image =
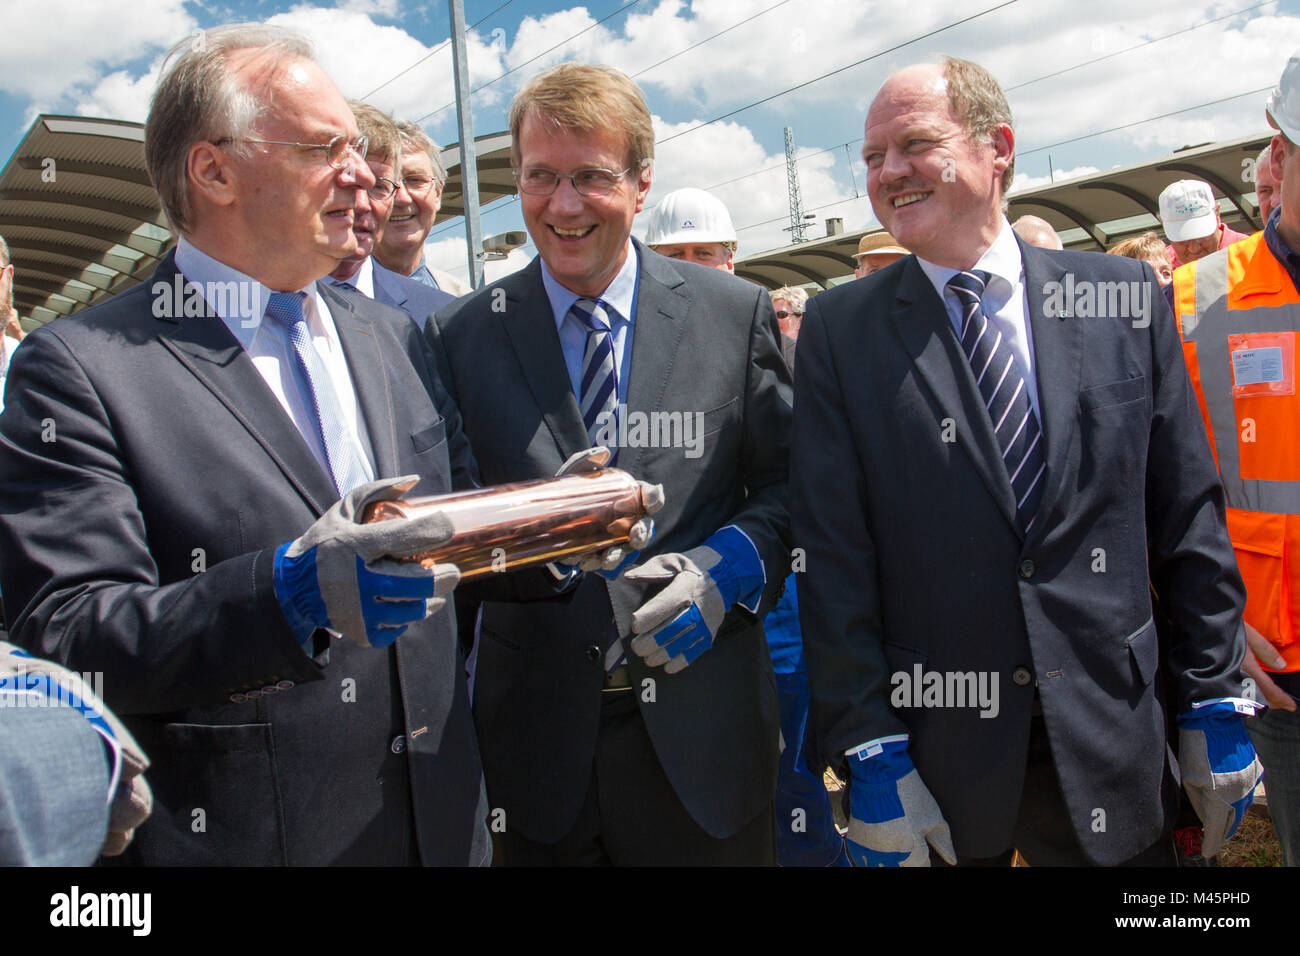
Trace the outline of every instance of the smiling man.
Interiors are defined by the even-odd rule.
[[[663,487],[666,501],[638,567],[612,579],[589,573],[563,603],[483,605],[474,703],[492,800],[507,821],[502,843],[507,864],[762,864],[774,858],[773,801],[777,763],[777,711],[771,665],[759,619],[774,602],[789,563],[784,496],[790,404],[789,374],[778,350],[775,316],[764,290],[719,270],[657,256],[629,235],[651,185],[654,130],[641,93],[624,74],[611,69],[570,63],[539,75],[519,93],[510,111],[514,163],[524,221],[540,254],[530,265],[439,312],[428,333],[447,364],[444,378],[460,406],[487,483],[549,477],[571,455],[592,444],[612,444],[618,468]],[[691,436],[664,431],[670,421],[691,422]]]
[[[391,118],[371,105],[355,100],[348,102],[362,134],[368,141],[367,161],[376,183],[367,190],[354,190],[355,204],[353,230],[358,246],[357,253],[342,260],[329,277],[334,284],[401,309],[407,313],[422,331],[431,313],[454,300],[453,296],[439,289],[379,267],[372,257],[387,228],[397,195],[404,191],[399,181],[397,171],[402,165],[402,136]]]
[[[1118,257],[1042,250],[1018,240],[1001,208],[1012,178],[1015,140],[1008,103],[991,74],[972,62],[947,58],[891,75],[869,106],[863,150],[872,205],[879,222],[914,255],[810,299],[799,338],[791,483],[794,542],[807,556],[798,591],[817,738],[828,762],[847,762],[851,778],[850,851],[860,865],[930,865],[931,851],[948,863],[1006,863],[1017,848],[1030,864],[1171,864],[1172,769],[1166,766],[1165,695],[1178,703],[1181,775],[1206,825],[1207,855],[1233,831],[1259,773],[1238,712],[1254,707],[1242,698],[1242,585],[1224,527],[1223,493],[1199,421],[1176,330],[1149,266]],[[1157,309],[1129,308],[1105,315],[1051,306],[1052,289],[1100,290],[1120,284]],[[1152,587],[1173,623],[1163,657],[1153,622]]]
[[[155,811],[127,851],[130,861],[151,864],[482,864],[490,858],[481,771],[448,593],[459,572],[385,560],[446,539],[446,521],[358,524],[367,502],[405,493],[434,494],[474,481],[473,464],[454,408],[439,388],[421,332],[401,313],[317,281],[359,252],[355,218],[358,193],[376,185],[352,111],[297,34],[259,24],[212,29],[173,50],[154,95],[145,131],[146,164],[178,239],[151,279],[94,308],[36,330],[14,357],[9,388],[24,398],[0,415],[0,579],[13,640],[78,672],[103,672],[104,696],[151,758]]]

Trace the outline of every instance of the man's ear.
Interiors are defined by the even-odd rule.
[[[1014,158],[1015,146],[1015,135],[1010,125],[1006,124],[1000,124],[991,132],[991,144],[994,150],[994,165],[999,181],[1003,173],[1012,162]]]
[[[224,148],[206,141],[192,145],[187,156],[186,173],[190,186],[194,193],[214,205],[229,205],[235,201],[235,174],[229,157]]]
[[[653,160],[643,168],[638,171],[638,190],[636,206],[635,212],[641,212],[652,181]]]

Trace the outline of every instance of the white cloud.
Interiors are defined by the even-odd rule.
[[[1052,182],[1059,184],[1071,179],[1092,175],[1100,171],[1098,167],[1088,165],[1084,165],[1065,170],[1056,170],[1054,180],[1051,175],[1033,176],[1023,172],[1017,172],[1014,176],[1011,189],[1008,193],[1009,197],[1014,198],[1016,193],[1046,185]]]
[[[148,73],[134,78],[126,71],[116,71],[106,76],[96,84],[95,88],[76,105],[76,111],[79,115],[129,120],[143,123],[147,117],[150,101],[158,78],[161,60]]]
[[[462,235],[431,241],[425,245],[426,263],[450,273],[463,281],[468,282],[467,242]],[[505,260],[491,260],[484,263],[484,272],[487,282],[491,282],[524,268],[533,258],[532,253],[519,248],[509,253]]]
[[[44,0],[40,2],[8,3],[0,36],[0,61],[5,64],[0,76],[0,90],[38,101],[38,106],[65,107],[69,98],[98,83],[107,71],[164,51],[193,32],[197,24],[185,10],[183,0],[136,0],[130,4],[86,3],[79,0]]]

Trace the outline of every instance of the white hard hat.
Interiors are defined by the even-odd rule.
[[[734,251],[737,244],[737,235],[726,207],[715,197],[703,190],[694,188],[682,188],[666,194],[650,215],[646,244],[652,246],[716,242],[724,244]]]
[[[1283,71],[1277,87],[1272,92],[1266,105],[1266,116],[1270,125],[1279,130],[1293,143],[1300,143],[1300,51],[1290,57]]]

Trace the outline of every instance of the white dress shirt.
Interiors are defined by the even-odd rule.
[[[318,433],[317,417],[309,396],[300,394],[295,369],[297,359],[284,331],[275,322],[262,322],[272,289],[207,255],[181,237],[176,246],[176,266],[188,281],[202,288],[205,299],[252,358],[254,366],[303,437],[327,475],[332,474]],[[333,319],[314,282],[298,290],[307,294],[302,306],[314,346],[327,371],[341,412],[346,436],[363,463],[369,481],[375,474],[368,433]],[[213,292],[234,281],[239,294],[234,297]]]
[[[1021,373],[1024,377],[1030,400],[1041,425],[1042,415],[1038,392],[1028,300],[1026,296],[1022,253],[1009,222],[1003,217],[1001,230],[994,242],[970,271],[980,270],[988,272],[990,276],[982,302],[986,316],[1011,346]],[[955,293],[946,287],[949,280],[961,270],[937,265],[918,256],[918,263],[943,301],[960,342],[963,315],[962,307]]]
[[[337,280],[330,276],[325,277],[321,282],[334,283],[342,281],[369,298],[374,299],[373,258],[368,255],[362,262],[358,272],[348,279],[344,280]]]

